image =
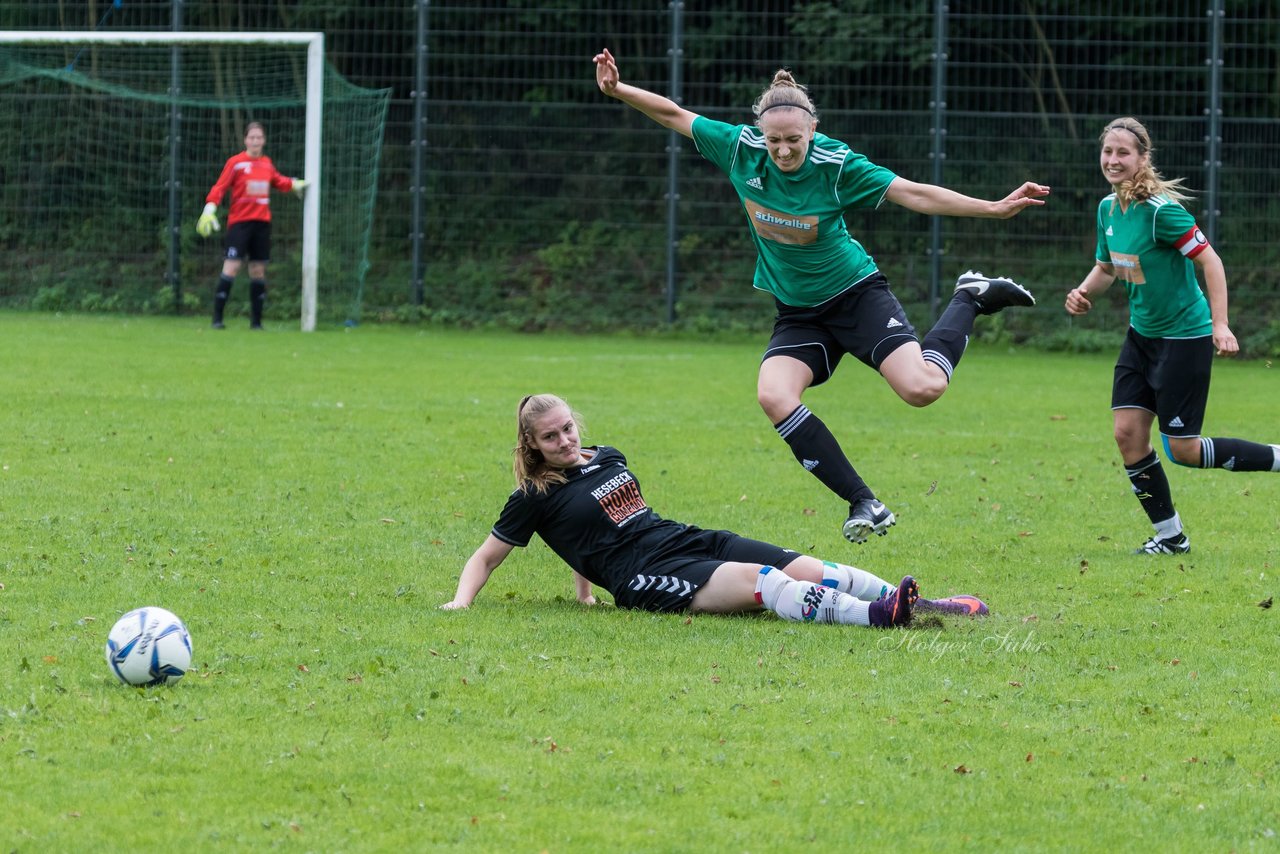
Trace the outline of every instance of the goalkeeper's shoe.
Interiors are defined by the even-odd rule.
[[[929,612],[962,616],[978,617],[989,615],[989,609],[983,601],[971,595],[963,594],[940,599],[933,599],[919,598],[915,606],[916,613]]]
[[[988,277],[979,272],[969,271],[958,278],[955,291],[968,291],[973,297],[977,313],[985,315],[994,314],[1007,307],[1016,306],[1035,306],[1035,299],[1027,289],[1010,279],[1001,277]]]
[[[1144,555],[1173,554],[1182,554],[1189,553],[1191,548],[1189,538],[1183,533],[1171,538],[1163,538],[1153,537],[1149,539],[1139,548],[1135,550],[1134,554]]]
[[[870,498],[859,499],[851,508],[850,515],[842,529],[843,536],[851,542],[857,544],[864,543],[872,533],[881,536],[885,536],[889,528],[895,524],[897,518],[883,503]]]
[[[910,576],[904,576],[897,589],[884,598],[868,604],[869,623],[872,627],[885,628],[908,625],[912,621],[913,613],[919,594],[917,582]]]

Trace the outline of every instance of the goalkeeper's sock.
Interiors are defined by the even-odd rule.
[[[823,586],[832,587],[865,602],[876,601],[883,598],[895,588],[890,583],[867,571],[851,566],[823,560]]]
[[[264,280],[252,280],[250,284],[250,298],[251,328],[261,328],[262,319],[266,296],[266,284]]]
[[[234,280],[224,274],[219,277],[215,290],[213,316],[212,322],[216,326],[222,325],[224,312]]]
[[[757,576],[755,596],[756,601],[785,620],[859,625],[870,626],[869,604],[830,587],[794,579],[781,570],[765,565]]]

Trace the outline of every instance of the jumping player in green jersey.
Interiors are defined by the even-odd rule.
[[[598,88],[666,127],[694,140],[700,154],[725,172],[740,198],[758,255],[754,286],[773,295],[777,310],[774,331],[759,368],[757,400],[799,463],[850,506],[842,532],[851,542],[864,543],[872,532],[883,536],[896,519],[857,473],[828,427],[800,401],[805,390],[828,380],[846,353],[879,372],[903,401],[920,408],[942,396],[967,345],[976,314],[991,314],[1010,306],[1034,306],[1032,294],[1012,280],[969,272],[959,277],[951,302],[922,343],[871,256],[850,234],[842,217],[847,210],[876,208],[886,200],[923,214],[1008,219],[1030,206],[1041,205],[1050,188],[1029,181],[1000,201],[982,201],[941,187],[909,181],[873,163],[843,143],[816,132],[817,112],[808,94],[787,71],[779,71],[753,107],[755,125],[731,125],[699,116],[663,96],[621,82],[615,59],[607,49],[594,57]]]
[[[917,582],[907,575],[896,586],[859,568],[821,560],[727,531],[707,530],[660,517],[646,502],[638,479],[619,450],[606,446],[582,447],[578,417],[562,398],[547,394],[526,396],[517,406],[517,435],[513,467],[516,484],[490,534],[463,567],[454,598],[440,607],[451,610],[469,607],[492,573],[516,547],[526,547],[536,533],[574,572],[577,600],[594,605],[593,583],[609,591],[618,607],[664,612],[738,613],[767,609],[788,620],[888,628],[909,623],[915,610],[975,617],[988,614],[987,606],[974,596],[963,595],[937,600],[919,599]]]
[[[1173,504],[1169,483],[1151,442],[1152,425],[1158,417],[1165,453],[1175,464],[1197,468],[1222,468],[1234,471],[1280,471],[1280,447],[1230,438],[1204,438],[1200,435],[1208,396],[1213,355],[1232,357],[1240,350],[1228,322],[1227,282],[1223,263],[1196,224],[1195,219],[1182,205],[1181,179],[1165,180],[1153,166],[1151,139],[1144,125],[1130,116],[1110,121],[1101,134],[1101,173],[1114,190],[1098,205],[1095,265],[1079,286],[1068,292],[1064,306],[1071,315],[1083,315],[1092,308],[1092,301],[1120,278],[1130,303],[1130,326],[1115,367],[1112,394],[1114,435],[1134,492],[1155,528],[1155,534],[1136,551],[1140,554],[1176,554],[1190,552],[1190,543]],[[1197,283],[1196,267],[1203,273],[1208,300]]]

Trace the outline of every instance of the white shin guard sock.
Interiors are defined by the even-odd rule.
[[[1176,512],[1171,518],[1153,525],[1157,536],[1162,539],[1175,539],[1183,533],[1183,527],[1179,516]]]
[[[761,569],[756,582],[756,600],[785,620],[870,626],[868,603],[831,587],[794,579],[781,570],[767,566]]]
[[[827,561],[823,561],[823,585],[831,587],[865,602],[876,601],[883,598],[895,590],[895,586],[867,571],[847,565]]]

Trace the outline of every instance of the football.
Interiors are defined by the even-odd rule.
[[[172,685],[178,682],[190,666],[192,655],[192,645],[188,631],[181,619],[169,611],[156,607],[144,607],[132,610],[121,616],[110,631],[106,642],[105,658],[113,673],[125,684],[140,686]]]

